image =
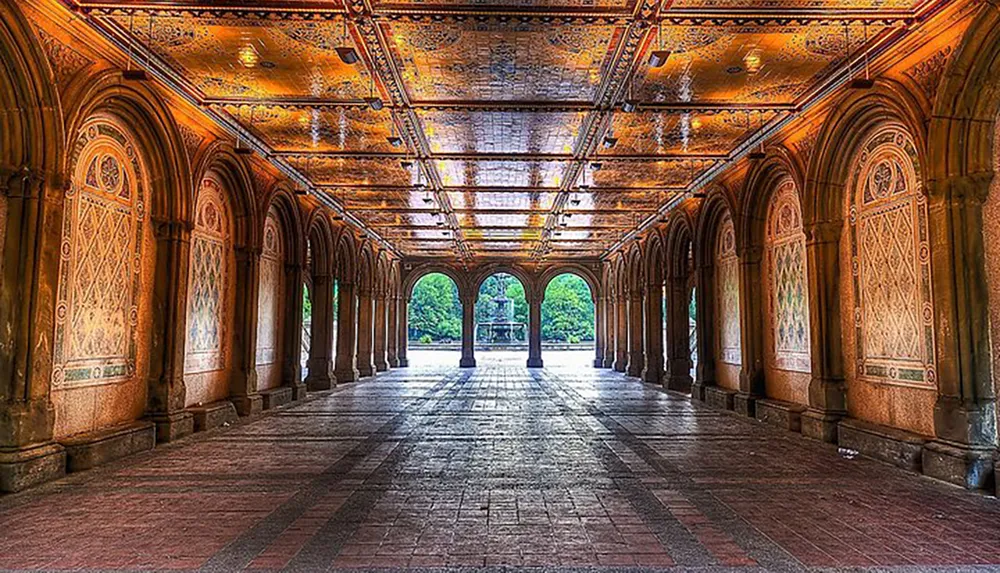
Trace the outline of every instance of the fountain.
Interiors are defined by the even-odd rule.
[[[483,322],[478,324],[476,330],[476,339],[481,343],[500,346],[523,343],[525,339],[526,324],[522,322],[514,322],[513,317],[513,306],[512,301],[506,294],[508,276],[501,274],[496,277],[500,285],[499,290],[500,294],[492,300],[494,307],[490,322]]]

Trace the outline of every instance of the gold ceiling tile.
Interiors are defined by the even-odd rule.
[[[505,111],[463,110],[418,110],[418,114],[433,153],[485,153],[572,154],[582,122],[586,116],[586,112]]]
[[[556,188],[560,186],[566,167],[566,161],[491,160],[439,160],[435,162],[442,182],[445,187],[511,187]]]
[[[479,212],[477,213],[457,213],[456,216],[461,227],[475,228],[490,227],[507,227],[520,229],[522,228],[541,227],[545,225],[545,214],[501,214],[485,212]]]
[[[708,154],[725,155],[765,123],[774,118],[776,113],[768,111],[759,112],[725,111],[710,113],[644,111],[635,113],[619,113],[614,115],[612,131],[619,141],[612,149],[601,149],[602,155],[651,155]]]
[[[638,83],[637,96],[640,101],[657,103],[724,102],[747,104],[792,104],[834,66],[863,45],[865,32],[864,25],[858,22],[850,25],[850,29],[842,25],[809,24],[771,25],[663,25],[662,47],[672,52],[666,64],[658,68],[650,68],[647,58],[642,60],[637,71]],[[870,38],[884,30],[885,26],[869,25],[866,31]]]
[[[542,228],[500,228],[479,227],[475,228],[467,228],[462,230],[463,235],[466,239],[471,241],[475,240],[484,241],[489,240],[493,241],[508,240],[532,241],[541,239]]]
[[[406,209],[423,210],[430,209],[433,205],[424,201],[427,193],[409,189],[397,190],[393,189],[381,190],[352,189],[328,189],[327,193],[332,196],[348,209],[364,210],[381,209],[395,209],[402,210]]]
[[[602,168],[591,175],[594,187],[658,189],[683,187],[690,183],[700,170],[706,167],[699,162],[687,160],[604,160]]]
[[[241,120],[244,125],[250,125],[250,110],[253,111],[252,129],[275,151],[284,152],[334,153],[339,152],[377,152],[388,153],[401,151],[391,145],[387,138],[396,133],[392,118],[388,108],[377,112],[362,106],[312,107],[292,107],[261,105],[245,106],[227,105],[223,108],[232,116]]]
[[[622,29],[610,24],[574,24],[558,22],[470,20],[401,21],[384,25],[410,96],[415,101],[473,100],[484,101],[590,101],[594,99],[604,70],[608,64]]]
[[[828,11],[834,13],[838,10],[908,9],[915,6],[920,0],[759,0],[755,1],[739,0],[674,0],[671,4],[671,9],[680,10],[715,9],[721,10],[788,9],[811,9]]]
[[[127,30],[180,73],[208,98],[264,99],[269,98],[312,98],[357,100],[370,94],[369,74],[363,64],[347,65],[340,61],[334,49],[343,43],[355,46],[353,40],[343,38],[343,21],[339,18],[328,20],[262,19],[255,17],[223,16],[202,17],[154,14],[151,27],[148,15],[140,13],[132,18],[125,14],[112,17],[122,29]]]
[[[416,7],[427,9],[449,10],[457,8],[472,8],[481,9],[485,7],[509,9],[515,7],[519,10],[556,9],[563,10],[567,9],[592,11],[596,9],[604,11],[631,12],[635,0],[519,0],[515,5],[509,0],[435,0],[428,2],[421,0],[376,0],[375,4],[378,8],[399,7],[411,8]]]
[[[606,214],[575,214],[566,220],[567,224],[565,228],[570,229],[577,227],[616,228],[624,229],[634,227],[644,219],[648,214],[642,214],[634,213]]]
[[[439,218],[428,212],[408,212],[404,213],[381,211],[372,211],[365,214],[366,220],[370,226],[377,227],[436,227]]]
[[[402,168],[397,161],[390,158],[366,157],[316,157],[294,156],[288,158],[289,163],[308,177],[316,186],[410,186],[416,182],[416,178],[412,172]]]
[[[613,192],[573,192],[570,197],[570,201],[567,205],[567,209],[573,212],[583,212],[595,210],[620,210],[624,211],[643,210],[654,210],[672,196],[673,192],[669,191],[649,190],[638,191],[632,190],[622,190]]]

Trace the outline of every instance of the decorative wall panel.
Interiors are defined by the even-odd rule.
[[[95,120],[84,127],[73,145],[70,186],[66,198],[62,237],[54,346],[53,387],[67,387],[121,382],[131,378],[136,370],[138,303],[141,286],[142,237],[145,218],[144,172],[132,141],[121,129],[107,121]]]
[[[282,305],[284,286],[284,238],[282,225],[273,208],[268,214],[265,223],[260,268],[256,361],[259,366],[278,362],[282,320]]]
[[[196,207],[195,226],[192,236],[187,315],[187,338],[185,350],[185,373],[195,373],[222,369],[226,367],[227,327],[227,304],[230,275],[231,240],[229,210],[223,192],[214,180],[206,179],[201,186]]]
[[[909,385],[932,386],[936,382],[933,321],[934,311],[932,295],[927,206],[919,172],[918,156],[912,139],[898,127],[888,127],[878,131],[865,142],[852,165],[848,211],[851,240],[851,259],[854,294],[855,349],[857,376],[870,381]]]
[[[736,251],[734,224],[728,213],[720,225],[716,246],[715,272],[719,333],[719,358],[724,362],[736,365],[741,364],[741,342],[739,288],[739,261]]]
[[[806,273],[805,235],[803,231],[801,212],[796,186],[792,180],[784,180],[772,197],[767,216],[765,240],[769,296],[768,318],[771,322],[774,366],[781,369],[802,372],[811,372],[808,296]]]

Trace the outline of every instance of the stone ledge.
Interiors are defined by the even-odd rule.
[[[909,432],[854,419],[844,419],[838,425],[838,445],[845,448],[853,449],[866,456],[910,470],[920,472],[922,467],[921,455],[928,438]]]
[[[749,393],[741,392],[736,392],[733,398],[733,410],[744,417],[756,418],[756,404],[761,399],[760,397]]]
[[[38,484],[65,476],[66,468],[66,455],[64,447],[56,443],[44,444],[9,450],[0,449],[0,492],[7,493],[17,492]]]
[[[837,431],[839,422],[844,418],[843,412],[838,412],[824,411],[816,409],[807,409],[801,416],[801,433],[806,437],[829,443],[837,443],[838,432]]]
[[[154,423],[147,421],[138,421],[82,434],[59,440],[66,450],[66,468],[68,472],[81,471],[140,452],[153,449],[156,440]]]
[[[293,392],[291,387],[283,386],[260,391],[263,403],[263,409],[268,410],[291,402],[293,398]]]
[[[925,444],[922,454],[922,467],[925,475],[970,489],[980,489],[989,487],[994,477],[994,447],[984,446],[979,447],[948,443],[940,440],[934,440]]]
[[[734,399],[736,392],[717,386],[703,386],[704,402],[710,406],[718,409],[727,410],[734,410]]]
[[[194,431],[199,432],[205,431],[231,424],[236,422],[238,418],[236,407],[231,401],[219,401],[197,406],[190,407],[186,410],[193,415],[194,425]]]
[[[801,418],[802,414],[806,409],[804,405],[784,401],[769,399],[757,399],[756,406],[755,416],[757,420],[792,432],[801,433]]]

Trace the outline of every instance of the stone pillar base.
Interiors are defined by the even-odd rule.
[[[734,397],[736,392],[716,386],[705,386],[703,391],[705,403],[715,408],[723,410],[734,410]]]
[[[801,431],[801,414],[807,409],[803,405],[784,401],[765,399],[756,400],[755,409],[755,416],[757,420],[793,432],[797,433]]]
[[[606,358],[604,360],[603,358],[602,368],[611,369],[613,369],[614,363],[614,359]]]
[[[335,377],[338,382],[342,383],[353,382],[358,380],[361,376],[360,371],[356,368],[344,371],[339,371],[335,372]]]
[[[614,361],[613,366],[614,370],[621,373],[625,373],[627,369],[627,360],[619,358]]]
[[[307,395],[308,390],[307,386],[304,382],[300,382],[290,386],[292,390],[292,401],[298,401],[304,399]]]
[[[374,364],[362,364],[358,366],[357,370],[360,377],[369,377],[375,374]]]
[[[388,360],[388,364],[390,368],[396,368],[400,367],[400,362],[398,358],[396,357],[389,357]]]
[[[666,375],[663,381],[664,386],[669,390],[685,393],[691,393],[693,397],[693,383],[690,376],[682,376]],[[698,398],[700,401],[701,397],[699,394]]]
[[[534,358],[532,357],[527,360],[527,368],[543,368],[543,362],[541,358]]]
[[[388,371],[389,367],[388,363],[375,363],[375,370],[378,372],[383,372]]]
[[[260,391],[262,399],[262,405],[264,410],[268,410],[288,403],[292,401],[293,397],[292,387],[288,386],[280,386],[278,387]]]
[[[838,427],[839,423],[844,417],[844,412],[833,412],[814,409],[808,409],[801,414],[801,432],[804,436],[821,441],[829,443],[837,443],[838,437]]]
[[[641,377],[642,375],[643,369],[640,364],[636,364],[632,362],[630,362],[626,370],[626,374],[631,377]]]
[[[655,384],[661,384],[661,379],[662,373],[656,370],[652,370],[647,367],[642,371],[640,376],[642,380],[648,383]]]
[[[235,423],[239,417],[233,403],[229,401],[219,401],[189,408],[186,410],[192,414],[194,422],[194,428],[196,432],[206,431]]]
[[[474,357],[462,357],[460,360],[460,368],[473,368],[477,366],[476,361]]]
[[[251,394],[253,395],[231,397],[230,400],[233,404],[239,416],[249,416],[259,414],[263,409],[263,398],[258,394]]]
[[[855,450],[864,455],[913,471],[921,472],[922,462],[922,451],[927,441],[924,437],[908,432],[854,419],[848,418],[840,422],[838,430],[838,446]]]
[[[733,398],[733,410],[738,413],[744,416],[753,418],[756,417],[756,404],[760,397],[751,393],[741,392],[737,392]]]
[[[35,485],[63,477],[66,472],[66,456],[65,449],[58,443],[46,443],[11,449],[0,449],[0,493],[11,493],[20,491]]]
[[[181,411],[170,413],[154,413],[147,415],[147,419],[155,424],[156,438],[156,443],[166,443],[174,441],[194,433],[194,422],[193,415],[187,411]]]
[[[399,358],[399,367],[408,367],[409,363],[408,358]]]
[[[594,368],[603,368],[604,366],[604,360],[600,358],[596,358],[593,360],[593,364]]]
[[[988,486],[994,474],[994,448],[987,446],[972,446],[949,443],[939,440],[934,440],[925,444],[922,453],[922,468],[925,475],[970,489],[980,489]]]
[[[706,394],[705,389],[708,387],[698,382],[691,382],[691,393],[692,399],[697,401],[704,402]]]
[[[305,379],[306,389],[312,392],[329,390],[336,386],[336,380],[333,376],[325,375],[320,375],[314,376],[311,374]]]

